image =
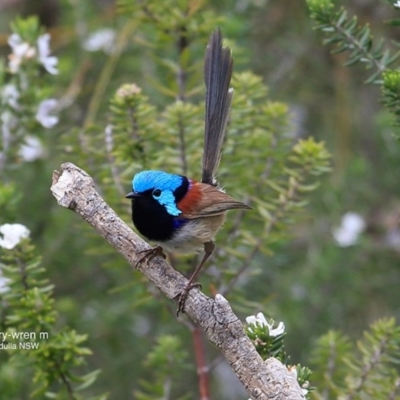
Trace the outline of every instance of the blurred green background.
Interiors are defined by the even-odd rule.
[[[333,327],[356,337],[373,321],[383,316],[400,316],[400,184],[400,149],[393,136],[390,116],[382,111],[379,88],[363,83],[369,74],[360,67],[344,68],[344,55],[332,55],[329,48],[322,46],[322,36],[314,31],[304,1],[280,0],[212,1],[206,6],[226,18],[222,26],[224,35],[241,45],[241,51],[235,59],[235,70],[251,70],[262,76],[270,90],[270,98],[289,103],[296,135],[325,141],[332,154],[332,173],[324,176],[322,185],[313,193],[303,219],[292,226],[292,238],[275,250],[275,254],[260,261],[264,266],[262,275],[246,283],[249,300],[264,302],[263,312],[277,320],[283,320],[287,328],[286,347],[292,361],[307,364],[307,357],[315,339]],[[56,306],[62,317],[61,322],[89,335],[88,346],[94,351],[88,362],[91,369],[101,368],[103,372],[96,385],[96,391],[111,391],[111,399],[131,399],[140,379],[151,379],[151,370],[143,367],[142,362],[160,332],[178,336],[186,343],[189,354],[187,375],[181,382],[181,394],[190,391],[196,399],[196,373],[191,352],[191,333],[174,321],[156,289],[151,292],[159,301],[147,301],[144,308],[137,304],[137,294],[146,290],[145,285],[135,286],[135,282],[144,280],[139,273],[134,272],[111,250],[98,250],[100,241],[78,217],[57,205],[49,190],[52,171],[69,158],[68,145],[63,138],[70,129],[84,124],[92,94],[108,56],[103,52],[84,52],[79,44],[89,33],[105,27],[119,30],[125,19],[117,16],[114,1],[40,0],[1,0],[0,5],[0,52],[5,57],[9,51],[7,43],[9,22],[17,15],[37,14],[52,35],[52,48],[60,63],[56,98],[71,95],[74,103],[61,113],[61,121],[48,138],[46,159],[36,161],[10,172],[20,191],[19,221],[31,229],[33,241],[42,255],[49,278],[55,285]],[[154,103],[164,104],[165,98],[152,96],[152,84],[146,80],[146,55],[138,52],[137,43],[132,43],[123,54],[100,102],[100,115],[105,124],[109,98],[122,83],[135,81],[139,84]],[[393,16],[394,11],[387,3],[365,0],[339,2],[360,17],[360,23],[369,22],[377,37],[400,39],[398,30],[384,25],[382,21]],[[332,232],[341,225],[342,217],[349,212],[357,213],[365,222],[365,228],[351,246],[340,246]],[[223,363],[214,368],[213,381],[221,399],[242,399],[247,395],[239,385],[231,384],[232,375]],[[208,359],[216,357],[216,350],[207,346]],[[80,167],[91,173],[89,161]]]

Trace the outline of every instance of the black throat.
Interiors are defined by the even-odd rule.
[[[148,193],[143,193],[141,197],[132,198],[132,221],[139,232],[144,236],[150,240],[161,242],[167,241],[172,238],[174,231],[173,227],[174,217],[169,214],[164,207],[157,202],[152,196],[151,191]]]

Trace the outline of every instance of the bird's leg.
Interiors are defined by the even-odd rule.
[[[184,313],[184,308],[187,297],[191,289],[196,288],[201,288],[201,283],[192,283],[208,259],[211,255],[215,248],[215,244],[211,241],[208,242],[204,243],[204,255],[201,261],[190,278],[187,285],[185,289],[175,297],[178,301],[177,315],[178,317],[180,312]]]
[[[137,262],[135,266],[135,268],[137,268],[139,264],[143,262],[145,260],[149,261],[154,258],[154,257],[159,256],[163,257],[165,260],[166,256],[162,247],[158,245],[152,248],[140,251],[136,254],[144,254]]]
[[[211,241],[204,243],[204,255],[200,263],[190,278],[188,283],[187,286],[188,287],[195,285],[198,287],[201,286],[199,283],[193,283],[194,280],[206,262],[213,252],[215,248],[215,244]]]

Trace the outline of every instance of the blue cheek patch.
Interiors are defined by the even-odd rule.
[[[164,190],[161,195],[162,196],[156,197],[153,196],[160,204],[164,206],[169,214],[174,216],[178,216],[182,213],[177,207],[175,202],[175,198],[171,190]]]

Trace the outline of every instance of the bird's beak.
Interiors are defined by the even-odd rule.
[[[129,193],[124,197],[127,198],[131,199],[142,196],[138,193],[136,192],[131,192]]]

